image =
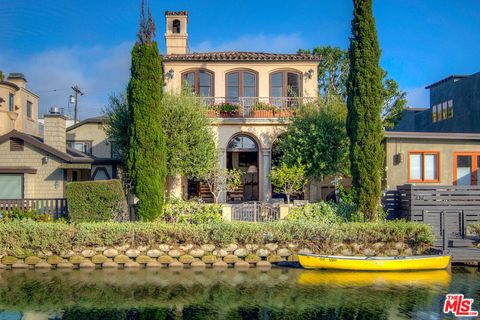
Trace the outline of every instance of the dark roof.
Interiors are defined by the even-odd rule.
[[[11,73],[9,74],[7,79],[21,79],[25,81],[26,83],[27,81],[23,73]]]
[[[391,131],[387,131],[384,133],[384,137],[389,138],[400,138],[423,139],[436,139],[457,140],[480,140],[480,133],[461,133],[439,132],[411,132]]]
[[[165,15],[168,16],[179,16],[188,15],[188,11],[176,11],[178,12],[172,11],[165,11]]]
[[[11,82],[7,81],[0,81],[0,84],[6,85],[11,87],[15,89],[15,90],[19,90],[21,88],[17,87],[19,86]]]
[[[98,116],[96,117],[88,118],[81,121],[71,126],[66,129],[67,132],[74,129],[79,127],[85,124],[92,123],[96,123],[103,124],[106,120],[107,117],[105,116]]]
[[[13,130],[8,133],[0,137],[0,144],[12,138],[17,138],[22,140],[44,151],[57,157],[66,162],[71,163],[92,163],[93,159],[82,153],[76,150],[67,147],[67,152],[62,152],[44,143],[42,139],[31,135],[20,132],[16,130]]]
[[[424,88],[426,89],[430,89],[430,88],[440,84],[448,81],[452,79],[454,80],[458,79],[462,79],[467,77],[470,75],[451,75],[447,77],[434,83],[429,85]]]
[[[228,51],[226,52],[213,52],[199,53],[177,54],[163,55],[163,61],[320,61],[320,57],[314,55],[302,53],[292,54],[279,54],[275,53],[253,52]]]

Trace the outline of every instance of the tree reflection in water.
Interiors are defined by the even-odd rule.
[[[465,273],[432,272],[428,273],[365,273],[310,271],[291,269],[274,269],[264,272],[253,269],[242,272],[231,269],[220,271],[209,269],[198,272],[191,270],[174,271],[167,269],[143,270],[74,270],[66,271],[58,270],[43,272],[28,270],[23,271],[5,270],[0,272],[0,309],[5,311],[2,316],[15,313],[53,319],[269,319],[379,319],[440,318],[444,294],[448,292],[459,292],[475,299],[480,299],[480,281],[476,270]]]

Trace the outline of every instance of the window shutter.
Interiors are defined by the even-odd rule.
[[[23,151],[24,149],[24,142],[22,139],[16,138],[11,138],[10,141],[10,151]]]

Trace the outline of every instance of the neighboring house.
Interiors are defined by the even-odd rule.
[[[318,96],[317,73],[319,57],[307,54],[280,54],[256,52],[238,52],[234,51],[220,52],[190,53],[188,49],[188,15],[187,11],[175,12],[166,11],[166,53],[163,57],[166,91],[179,92],[186,83],[208,108],[220,155],[220,166],[226,168],[236,168],[244,172],[241,189],[225,197],[221,201],[272,201],[272,186],[269,177],[272,165],[272,150],[278,137],[285,131],[289,123],[288,119],[303,102],[314,100]],[[181,186],[177,185],[177,194],[188,194],[188,197],[208,197],[208,188],[199,181],[183,179]],[[323,190],[320,184],[312,184],[305,195],[307,199],[315,200],[325,195],[332,186],[328,181]]]
[[[38,96],[30,91],[26,88],[26,79],[24,75],[20,73],[10,73],[5,81],[0,81],[0,135],[4,135],[12,130],[17,130],[17,131],[32,135],[38,135],[38,127],[37,123],[38,117]]]
[[[475,133],[480,133],[480,91],[480,72],[470,75],[453,75],[432,84],[426,87],[430,93],[430,104],[428,109],[405,109],[406,116],[392,131],[440,132]]]
[[[391,130],[385,133],[386,158],[386,174],[385,189],[391,190],[402,184],[441,185],[479,185],[480,173],[478,169],[480,162],[480,109],[480,72],[469,76],[451,76],[426,87],[430,92],[430,109],[405,109],[402,121]]]
[[[94,180],[104,180],[117,178],[117,171],[120,161],[115,158],[112,153],[112,146],[106,135],[104,128],[105,116],[99,116],[97,117],[89,118],[82,121],[67,128],[66,131],[67,147],[77,150],[89,156],[93,159],[91,170],[89,174],[89,179]]]
[[[89,118],[66,129],[67,118],[63,115],[56,113],[44,115],[44,138],[42,138],[15,130],[0,136],[0,199],[65,199],[66,183],[72,181],[103,180],[117,178],[117,166],[120,162],[112,158],[111,148],[103,128],[104,117]]]

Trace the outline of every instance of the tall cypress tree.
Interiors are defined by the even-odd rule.
[[[353,0],[354,6],[352,25],[352,34],[349,47],[350,67],[347,88],[347,104],[348,108],[347,125],[347,132],[351,141],[350,150],[351,170],[358,209],[364,214],[366,220],[377,220],[379,215],[381,188],[381,179],[384,156],[384,152],[381,144],[383,135],[381,117],[382,95],[382,70],[379,65],[380,53],[376,30],[375,21],[372,11],[372,0]]]
[[[137,213],[142,220],[153,220],[161,214],[164,200],[164,190],[166,171],[166,155],[165,140],[162,128],[162,110],[161,105],[163,76],[162,63],[156,43],[153,39],[155,35],[155,27],[151,15],[149,8],[148,15],[146,19],[144,1],[142,0],[140,25],[137,40],[131,52],[131,75],[127,91],[131,123],[129,127],[130,145],[128,157],[128,163],[129,177],[135,194],[139,200]]]

